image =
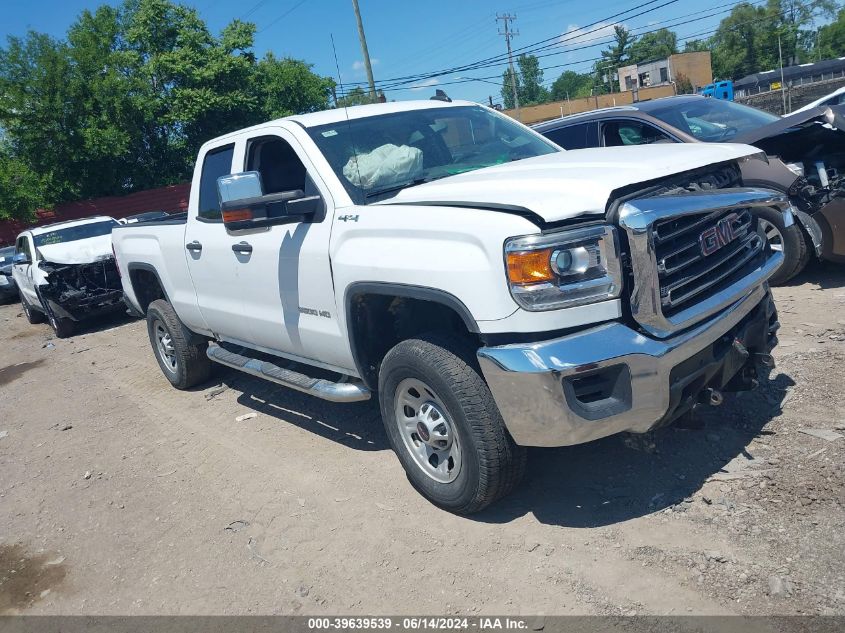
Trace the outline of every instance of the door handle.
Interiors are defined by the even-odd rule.
[[[235,253],[244,254],[250,254],[253,250],[252,245],[243,241],[236,244],[233,244],[231,248]]]
[[[195,240],[185,245],[186,249],[192,252],[202,252],[202,244],[196,240]]]

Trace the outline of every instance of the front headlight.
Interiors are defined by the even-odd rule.
[[[800,163],[785,163],[786,167],[796,175],[796,176],[803,177],[805,174],[803,165]]]
[[[539,311],[556,309],[597,302],[618,297],[622,288],[622,277],[615,228],[601,225],[543,235],[535,235],[512,238],[505,243],[505,258],[510,290],[515,301],[526,310]]]

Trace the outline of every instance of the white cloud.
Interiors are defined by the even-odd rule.
[[[569,24],[566,29],[559,39],[560,43],[566,46],[574,46],[586,44],[597,44],[596,40],[603,40],[614,36],[614,24],[610,23],[600,23],[583,29],[576,24]]]
[[[358,73],[363,73],[365,70],[365,66],[363,60],[356,60],[352,65],[352,70]],[[377,66],[381,61],[377,58],[371,58],[370,63],[371,61],[371,66]]]
[[[437,85],[439,84],[439,80],[435,78],[430,78],[414,85],[410,87],[410,90],[415,91],[423,90],[426,88]]]

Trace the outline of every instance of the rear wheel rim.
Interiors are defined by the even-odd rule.
[[[766,236],[772,250],[774,251],[783,252],[784,248],[784,239],[782,234],[778,227],[772,223],[762,218],[759,221],[762,229]]]
[[[451,483],[458,477],[462,464],[462,453],[460,441],[450,414],[445,405],[430,386],[423,381],[416,378],[408,378],[401,381],[397,387],[394,398],[394,418],[397,429],[402,439],[403,446],[417,468],[430,478],[440,483]]]
[[[169,372],[176,373],[177,365],[177,358],[171,335],[160,320],[156,320],[153,325],[153,330],[157,352],[162,363]]]

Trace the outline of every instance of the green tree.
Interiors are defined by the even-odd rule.
[[[705,39],[695,39],[691,40],[687,40],[684,45],[684,51],[682,51],[686,53],[695,52],[703,52],[711,50],[711,44],[709,40]]]
[[[691,94],[694,92],[694,88],[692,82],[686,75],[682,74],[678,74],[675,82],[677,94]]]
[[[357,86],[348,91],[346,95],[337,99],[337,107],[348,107],[375,103],[379,101],[379,97],[375,98],[371,97],[370,94],[360,87]]]
[[[630,47],[629,59],[629,63],[641,63],[654,60],[664,59],[678,52],[677,37],[676,33],[666,28],[662,28],[654,32],[647,33],[638,38]]]
[[[614,28],[614,40],[608,49],[601,51],[601,59],[594,64],[593,71],[595,88],[594,92],[601,94],[615,91],[618,86],[618,69],[630,63],[631,50],[635,40],[628,29],[617,24]]]
[[[568,99],[573,99],[589,95],[592,83],[592,79],[589,75],[576,72],[571,70],[567,70],[562,73],[552,85],[551,90],[551,100],[558,101]]]
[[[503,72],[501,94],[503,101],[504,109],[511,109],[515,108],[515,103],[513,93],[512,77],[516,84],[516,89],[517,95],[520,95],[522,91],[521,78],[519,72],[512,73],[509,67]],[[522,104],[522,100],[520,97],[520,104]]]
[[[0,220],[14,219],[31,220],[35,218],[35,209],[50,207],[53,201],[49,194],[50,189],[48,179],[41,176],[34,171],[22,161],[8,154],[8,148],[0,148]]]
[[[521,106],[540,104],[548,101],[550,97],[548,89],[543,86],[543,72],[539,64],[539,60],[536,56],[528,54],[521,54],[517,59],[516,84],[519,102]],[[514,107],[510,68],[504,70],[501,92],[505,108],[510,109]]]
[[[543,79],[543,72],[540,67],[539,60],[536,56],[528,54],[522,54],[518,57],[517,62],[521,79],[521,89],[519,96],[521,104],[530,105],[544,103],[549,100],[549,91],[542,85]]]
[[[765,56],[772,59],[778,59],[778,35],[780,40],[784,65],[787,66],[805,62],[811,58],[812,37],[814,33],[808,29],[817,17],[833,17],[836,6],[835,0],[768,0],[765,10],[767,15],[768,24],[775,37],[763,41],[762,46]]]
[[[713,55],[712,60],[714,77],[722,79],[737,79],[749,74],[772,68],[772,60],[763,54],[764,39],[771,37],[772,27],[765,7],[755,7],[745,2],[734,7],[729,15],[721,21],[713,38]]]
[[[288,58],[276,59],[272,53],[268,53],[258,64],[256,84],[260,93],[264,111],[273,119],[298,113],[312,112],[329,108],[331,95],[335,86],[334,80],[316,75],[311,71],[312,66],[300,60]]]
[[[822,59],[837,58],[845,55],[845,9],[841,9],[837,15],[836,20],[827,25],[821,27],[818,32],[818,56]]]
[[[327,108],[334,82],[314,74],[306,62],[269,55],[258,61],[252,50],[256,25],[235,20],[216,35],[211,34],[195,9],[169,0],[127,0],[120,7],[102,6],[94,11],[83,11],[68,31],[66,41],[33,32],[21,38],[10,37],[0,52],[0,128],[5,134],[3,153],[8,162],[0,195],[0,209],[13,209],[16,214],[39,197],[39,204],[129,192],[188,179],[197,148],[207,139],[275,117]]]

